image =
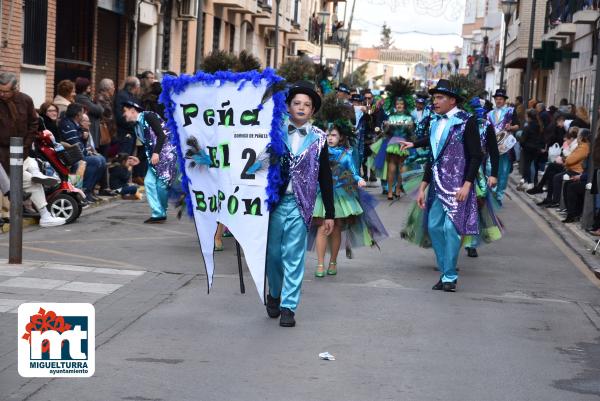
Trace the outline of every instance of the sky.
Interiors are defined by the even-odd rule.
[[[453,51],[455,46],[462,46],[462,40],[460,36],[464,14],[464,0],[356,0],[354,19],[352,29],[359,29],[363,30],[359,43],[361,47],[370,47],[379,45],[381,29],[384,21],[393,30],[394,47],[402,49],[417,49],[441,51]],[[435,35],[419,34],[415,33],[401,34],[408,31],[418,31]],[[349,5],[346,18],[349,19],[352,2],[348,1]],[[343,18],[343,7],[340,7],[340,19]],[[440,34],[455,34],[453,35],[438,35]]]

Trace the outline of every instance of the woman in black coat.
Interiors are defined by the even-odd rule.
[[[545,146],[543,135],[543,130],[538,113],[534,108],[527,111],[527,123],[521,138],[521,144],[523,149],[524,165],[524,179],[527,184],[537,184],[538,180],[537,176],[538,172],[537,160],[540,156]],[[527,185],[531,188],[532,187],[532,185]]]

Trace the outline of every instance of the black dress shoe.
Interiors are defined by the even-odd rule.
[[[476,248],[468,247],[466,248],[467,252],[467,256],[473,258],[479,257],[478,256],[478,254]]]
[[[443,291],[446,292],[455,292],[456,288],[456,281],[452,282],[449,282],[443,283]]]
[[[560,203],[548,203],[543,206],[546,208],[555,208],[560,206]]]
[[[281,313],[280,308],[280,298],[274,298],[268,294],[267,296],[267,300],[266,307],[267,313],[270,318],[275,318],[279,317]]]
[[[550,203],[551,202],[546,199],[542,200],[544,201],[538,202],[537,201],[536,205],[541,206],[541,207],[546,205]]]
[[[443,284],[441,280],[439,280],[432,288],[432,290],[442,290],[443,288]]]
[[[114,197],[118,195],[118,193],[112,190],[108,189],[100,189],[99,194],[101,196],[103,196]]]
[[[295,325],[294,312],[287,308],[281,308],[281,314],[280,321],[279,325],[283,327],[294,327]]]
[[[534,187],[526,191],[526,193],[531,195],[543,193],[543,189],[536,187]]]
[[[164,217],[152,217],[144,221],[144,224],[159,224],[164,222],[168,218]]]
[[[577,218],[575,217],[567,216],[563,221],[562,219],[562,223],[572,223],[577,221]]]

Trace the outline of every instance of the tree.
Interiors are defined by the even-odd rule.
[[[392,31],[390,27],[384,22],[381,33],[380,44],[379,48],[382,49],[390,49],[393,45],[394,42],[392,38]]]
[[[358,87],[366,87],[368,84],[368,80],[366,74],[368,67],[368,62],[362,64],[357,68],[349,74],[342,79],[342,83],[343,83],[349,86]]]
[[[304,57],[300,58],[290,59],[288,61],[280,65],[278,69],[278,74],[289,82],[293,83],[302,80],[315,80],[315,63],[309,58]]]

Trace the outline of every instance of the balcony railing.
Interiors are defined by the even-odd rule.
[[[544,32],[546,33],[561,23],[569,23],[573,22],[573,16],[576,12],[584,10],[599,10],[600,6],[600,0],[577,0],[573,1],[557,0],[548,0],[546,4],[546,15]]]

